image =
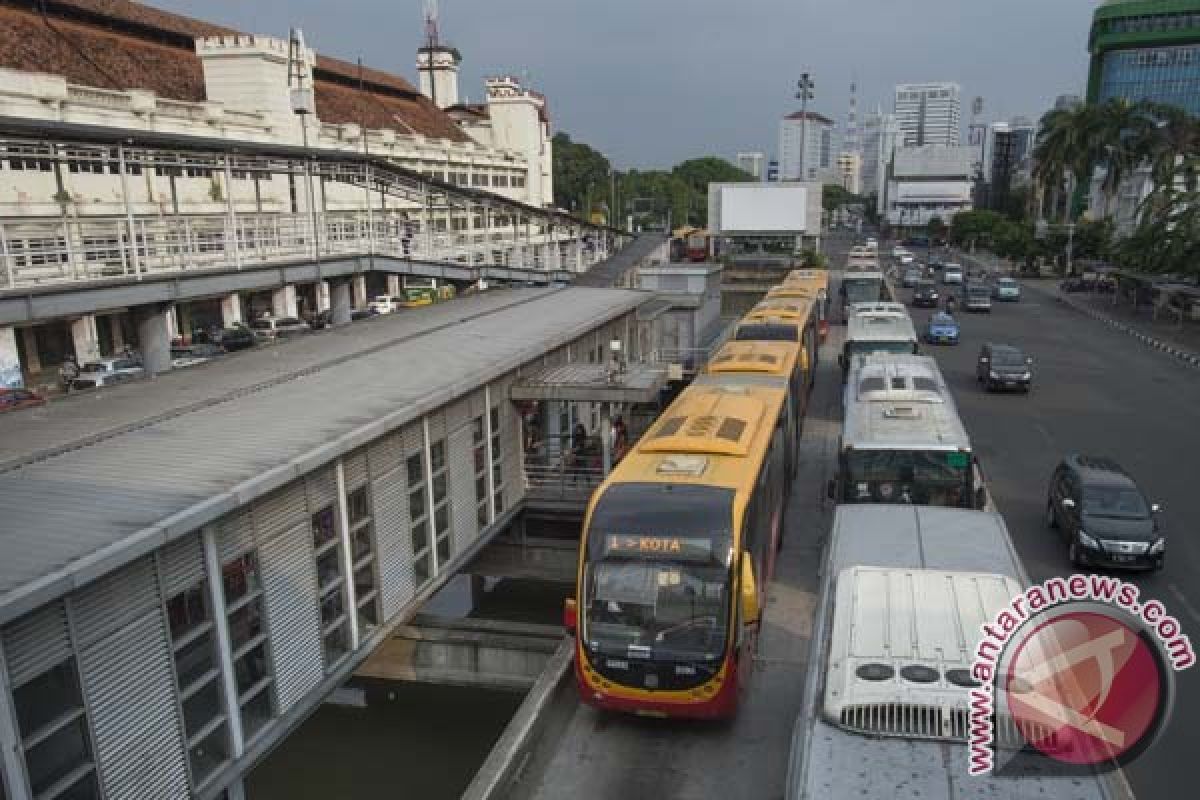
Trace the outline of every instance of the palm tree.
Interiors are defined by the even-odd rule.
[[[1034,148],[1035,176],[1041,185],[1050,189],[1052,212],[1057,212],[1059,193],[1065,189],[1067,196],[1066,216],[1068,220],[1073,216],[1071,208],[1073,191],[1072,184],[1084,176],[1089,175],[1097,154],[1096,144],[1101,118],[1095,106],[1080,106],[1066,110],[1052,110],[1042,117]]]
[[[1138,168],[1146,157],[1147,133],[1153,126],[1143,106],[1121,98],[1111,100],[1096,109],[1088,147],[1089,169],[1085,174],[1090,175],[1095,168],[1103,169],[1101,188],[1103,195],[1103,216],[1108,216],[1111,202],[1125,178]]]

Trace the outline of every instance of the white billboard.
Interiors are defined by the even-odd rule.
[[[744,185],[723,185],[719,189],[719,233],[728,235],[742,233],[763,233],[798,234],[807,231],[806,221],[808,201],[808,188],[803,186],[748,184]]]

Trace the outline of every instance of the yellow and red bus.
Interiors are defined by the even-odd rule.
[[[796,298],[768,297],[759,303],[740,320],[734,330],[733,339],[740,341],[789,341],[801,343],[805,353],[804,365],[808,379],[808,386],[811,391],[813,374],[818,361],[818,340],[814,300],[806,298]]]
[[[760,617],[783,528],[784,495],[787,478],[784,422],[787,391],[779,387],[692,385],[683,392],[594,493],[585,518],[575,597],[568,600],[564,620],[575,638],[575,672],[581,699],[599,708],[652,716],[725,719],[736,714],[741,687],[751,676]]]
[[[784,341],[730,341],[723,345],[709,360],[703,373],[697,376],[694,382],[698,385],[725,385],[772,386],[786,388],[788,393],[785,411],[786,455],[789,476],[795,477],[798,466],[799,442],[807,409],[810,379],[806,352],[800,343]]]
[[[778,296],[783,297],[792,296],[788,292],[808,290],[802,296],[812,297],[816,302],[815,308],[817,313],[819,339],[823,341],[827,338],[828,332],[829,292],[829,280],[828,271],[823,269],[800,269],[791,271],[782,283],[768,293],[768,297]]]

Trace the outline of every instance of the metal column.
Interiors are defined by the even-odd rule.
[[[238,702],[238,692],[233,667],[232,650],[225,605],[222,577],[222,566],[219,559],[215,524],[203,527],[201,537],[209,598],[213,613],[213,620],[223,698],[229,726],[232,756],[236,759],[243,756],[245,745]]]

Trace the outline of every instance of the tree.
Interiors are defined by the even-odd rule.
[[[558,206],[586,219],[590,214],[594,200],[608,195],[611,169],[608,159],[602,154],[585,144],[572,141],[568,134],[561,132],[553,136],[553,166],[555,202]]]
[[[932,216],[927,224],[927,232],[931,242],[935,242],[944,239],[948,230],[947,226],[940,216]]]
[[[866,202],[864,198],[851,192],[839,184],[824,184],[822,191],[822,206],[825,211],[830,212],[847,205],[862,204]]]

